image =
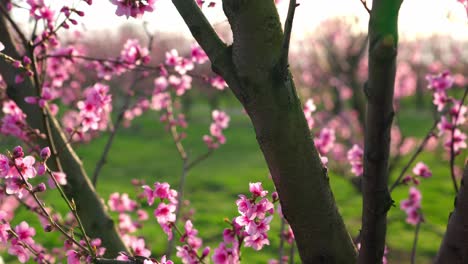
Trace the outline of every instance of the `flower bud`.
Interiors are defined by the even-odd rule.
[[[33,192],[44,192],[46,189],[46,185],[43,183],[41,183],[37,185],[33,190]]]
[[[37,175],[44,175],[44,174],[46,170],[46,165],[44,163],[40,163],[37,167],[36,169],[37,173]]]
[[[29,57],[25,56],[23,58],[23,64],[27,65],[32,63],[31,59]]]
[[[45,226],[44,227],[44,231],[47,232],[51,232],[53,229],[52,225],[48,224]]]
[[[40,153],[40,155],[43,160],[47,160],[51,155],[51,151],[49,147],[46,147],[42,149]]]
[[[18,146],[14,148],[13,151],[13,157],[16,158],[20,158],[24,157],[24,153],[22,147],[20,146]]]
[[[273,202],[275,202],[279,200],[279,196],[277,192],[273,192],[272,194],[272,198]]]
[[[206,246],[208,247],[206,247],[203,249],[201,258],[204,258],[209,255],[210,251],[210,247]]]

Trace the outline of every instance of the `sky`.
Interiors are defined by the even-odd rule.
[[[463,6],[455,0],[404,0],[400,11],[399,22],[400,35],[404,38],[414,38],[438,33],[449,34],[458,38],[468,39],[468,21],[466,12]],[[146,14],[139,19],[114,16],[115,6],[106,0],[94,1],[92,8],[88,8],[86,27],[92,29],[102,29],[115,28],[118,24],[128,23],[141,25],[142,21],[148,21],[151,28],[185,36],[189,36],[189,31],[170,0],[156,0],[155,12]],[[359,0],[297,0],[300,5],[297,9],[294,24],[294,38],[299,39],[313,31],[321,21],[334,16],[358,16],[361,21],[360,26],[364,31],[367,26],[368,14]],[[217,4],[216,8],[203,8],[204,12],[212,24],[228,23],[222,11],[220,0],[216,0]],[[288,0],[283,0],[279,5],[279,11],[283,21],[287,11]]]

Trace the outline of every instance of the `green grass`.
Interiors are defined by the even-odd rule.
[[[222,229],[227,226],[223,219],[236,216],[235,200],[238,194],[248,192],[248,182],[263,181],[265,189],[273,190],[265,162],[256,142],[254,132],[248,119],[237,106],[230,105],[227,109],[232,118],[230,127],[226,132],[227,142],[209,158],[194,168],[188,175],[184,197],[190,201],[190,207],[196,210],[192,220],[206,244],[215,248],[222,239]],[[144,179],[148,184],[158,181],[166,181],[175,187],[179,179],[182,163],[171,139],[159,122],[156,113],[150,113],[136,120],[131,127],[119,131],[98,182],[97,191],[106,200],[112,192],[122,192],[134,193],[134,188],[129,182],[134,178]],[[422,225],[417,253],[417,263],[430,263],[437,251],[449,214],[453,207],[453,190],[449,172],[448,163],[439,150],[435,153],[423,153],[418,160],[428,164],[433,172],[433,178],[423,179],[420,187],[423,193],[423,209],[426,222]],[[414,227],[405,223],[405,215],[399,208],[399,202],[407,197],[408,187],[401,187],[396,189],[392,195],[396,205],[389,211],[388,242],[390,263],[409,263],[410,251],[414,236]],[[348,181],[331,172],[330,179],[335,198],[351,235],[355,236],[359,233],[361,218],[361,196]],[[193,110],[184,145],[192,158],[202,154],[207,150],[200,138],[208,131],[210,120],[208,107],[196,106]],[[408,103],[402,105],[402,113],[397,117],[404,134],[423,137],[432,124],[431,113],[418,111]],[[244,263],[266,263],[268,259],[277,257],[279,220],[275,219],[270,233],[271,245],[259,253],[249,249],[242,250]],[[84,164],[87,171],[91,175],[108,137],[104,136],[77,148],[77,152]],[[139,234],[144,236],[156,256],[164,253],[166,239],[152,216]],[[53,195],[47,198],[47,203],[62,211],[66,206]],[[37,224],[36,220],[25,209],[20,209],[16,219],[26,219]],[[48,235],[45,239],[43,235],[40,241],[48,245],[60,246],[56,237]],[[401,161],[391,176],[393,180],[409,157]],[[5,256],[7,262],[12,261],[10,257]],[[461,157],[458,163],[462,165]],[[147,209],[152,215],[152,209]],[[297,255],[296,262],[300,263]]]

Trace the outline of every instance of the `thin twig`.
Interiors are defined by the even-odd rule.
[[[99,160],[96,165],[93,175],[92,180],[93,186],[96,187],[98,178],[102,168],[105,164],[111,147],[116,134],[118,130],[121,126],[124,120],[125,112],[129,109],[132,97],[129,93],[125,98],[125,100],[112,130]],[[130,83],[129,91],[136,85],[141,78],[136,78],[136,76],[131,84]]]
[[[281,218],[280,234],[280,238],[279,251],[279,264],[283,264],[284,247],[285,237],[284,235],[285,227],[286,226],[284,217]]]
[[[371,11],[367,5],[367,1],[365,0],[360,0],[360,1],[362,4],[364,8],[365,8],[369,15],[371,14]]]
[[[414,239],[411,254],[411,264],[415,264],[417,244],[418,242],[418,238],[421,225],[423,221],[423,217],[422,212],[419,212],[420,214],[421,219],[418,222],[415,229]]]
[[[458,184],[456,179],[455,170],[455,159],[454,140],[454,135],[456,128],[457,123],[460,113],[460,111],[463,105],[465,100],[468,93],[468,86],[466,86],[465,89],[464,93],[459,105],[458,110],[452,125],[451,132],[450,156],[450,168],[451,176],[453,184],[455,191],[455,193],[458,193]]]
[[[433,137],[434,135],[433,133],[437,126],[439,120],[435,120],[432,126],[419,146],[413,154],[409,161],[408,162],[402,170],[399,176],[391,186],[389,189],[390,194],[397,186],[401,184],[401,181],[407,171],[418,156],[423,150],[429,139]]]
[[[186,165],[187,170],[193,169],[192,168],[200,163],[209,157],[214,151],[213,149],[209,149],[207,152],[199,156],[190,162],[188,162],[187,167]]]
[[[183,159],[182,172],[179,183],[178,188],[178,193],[177,198],[178,202],[176,206],[175,214],[176,216],[175,220],[174,225],[176,225],[179,219],[181,209],[183,200],[183,196],[184,192],[186,177],[188,173],[187,163],[187,159]],[[168,242],[166,253],[165,255],[169,258],[171,257],[175,242],[174,235]]]
[[[189,248],[195,255],[201,264],[205,264],[204,260],[197,254],[196,250],[194,250],[194,249],[189,243],[185,243]],[[183,234],[182,233],[174,223],[173,228],[178,233],[180,237],[183,237]]]
[[[285,22],[284,31],[284,37],[283,39],[281,52],[279,64],[280,68],[280,73],[285,75],[283,76],[287,76],[288,60],[289,48],[292,29],[295,11],[296,8],[299,4],[296,3],[296,0],[290,0],[289,4],[287,17]]]
[[[95,253],[88,237],[86,233],[85,229],[77,212],[76,206],[74,202],[69,200],[65,194],[61,186],[53,174],[51,170],[47,168],[47,171],[54,182],[54,183],[58,190],[61,196],[66,203],[68,207],[71,211],[75,218],[83,235],[83,239],[84,239],[87,245],[91,255],[93,255],[93,257],[95,257]]]
[[[33,198],[43,213],[49,221],[50,224],[55,227],[64,235],[71,241],[81,248],[81,249],[85,251],[88,250],[84,247],[71,236],[64,230],[60,227],[62,226],[56,224],[52,217],[49,213],[45,208],[43,204],[39,199],[36,194],[32,189],[32,188],[31,184],[29,184],[24,176],[21,171],[15,163],[15,167],[28,192]]]

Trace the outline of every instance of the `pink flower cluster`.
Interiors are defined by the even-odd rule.
[[[125,43],[122,51],[121,52],[120,58],[124,63],[128,64],[130,69],[134,68],[137,65],[143,64],[147,64],[150,60],[149,52],[147,48],[142,48],[139,43],[140,42],[136,39],[128,39],[126,43]]]
[[[318,151],[321,156],[322,163],[326,166],[328,162],[328,158],[324,156],[329,153],[333,148],[335,144],[336,139],[335,134],[335,130],[328,128],[323,128],[317,136],[315,137],[314,142],[316,147]]]
[[[230,118],[225,112],[218,110],[214,110],[212,113],[212,117],[213,121],[211,125],[210,126],[210,134],[212,135],[205,135],[203,136],[203,140],[210,150],[211,149],[216,149],[221,145],[226,143],[226,138],[223,133],[223,129],[224,130],[229,127]]]
[[[402,183],[407,184],[411,182],[412,182],[416,185],[419,185],[420,181],[418,177],[427,178],[428,178],[432,177],[432,173],[427,165],[422,162],[418,162],[415,166],[412,171],[414,175],[415,176],[409,175],[405,176],[402,181]]]
[[[154,215],[158,222],[161,226],[164,232],[168,235],[169,239],[172,239],[172,231],[173,225],[176,219],[175,212],[178,204],[177,195],[178,195],[176,190],[170,189],[170,185],[168,183],[164,183],[156,182],[154,185],[154,190],[147,185],[143,186],[145,196],[149,205],[153,204],[156,198],[160,199],[161,201],[158,206],[154,211]]]
[[[43,19],[45,20],[49,29],[53,29],[54,15],[54,11],[49,8],[44,2],[43,0],[27,0],[28,5],[29,3],[30,9],[30,14],[35,20]]]
[[[83,133],[89,130],[104,130],[107,126],[109,115],[112,109],[111,100],[112,102],[111,95],[107,93],[109,92],[109,88],[107,85],[96,83],[95,85],[88,88],[84,91],[85,99],[84,101],[78,101],[77,106],[80,110],[79,115],[81,119],[81,132]],[[68,128],[71,129],[77,129],[75,128]]]
[[[33,104],[38,104],[38,106],[42,108],[45,107],[46,103],[49,101],[54,99],[53,96],[52,92],[49,87],[43,87],[41,92],[41,96],[39,97],[31,96],[25,97],[25,101],[28,103]],[[57,106],[54,106],[53,109],[58,110]],[[56,111],[55,113],[52,113],[55,115]]]
[[[99,78],[106,80],[110,80],[114,76],[118,76],[124,73],[128,70],[134,69],[138,66],[146,64],[150,62],[149,50],[140,46],[139,40],[135,39],[128,39],[124,45],[122,50],[120,54],[117,58],[103,61],[95,61],[88,66],[95,69]]]
[[[154,5],[156,1],[157,0],[111,0],[111,3],[117,6],[117,8],[115,14],[118,16],[122,16],[138,18],[142,16],[145,12],[152,12],[154,9]]]
[[[316,111],[316,106],[313,101],[313,99],[308,99],[304,105],[303,111],[308,124],[308,126],[310,130],[313,128],[314,124],[314,120],[312,116],[312,113]]]
[[[4,115],[0,122],[0,133],[8,136],[12,136],[20,139],[24,141],[28,141],[28,134],[29,128],[26,121],[26,116],[23,112],[14,102],[10,100],[3,101],[2,111]]]
[[[79,264],[83,263],[83,261],[86,263],[92,263],[93,261],[92,255],[91,257],[88,252],[83,250],[74,244],[66,240],[65,244],[65,248],[69,248],[68,249],[66,253],[67,259],[67,263],[70,264]],[[97,257],[102,257],[104,254],[106,250],[104,247],[101,247],[102,242],[101,239],[97,238],[98,239],[93,239],[90,241],[91,247],[95,249],[95,252]],[[84,240],[80,240],[79,244],[84,247],[88,246]]]
[[[34,257],[34,261],[38,263],[45,263],[46,260],[50,259],[50,255],[46,254],[45,249],[40,245],[35,242],[33,238],[36,234],[35,228],[29,226],[27,222],[23,221],[19,224],[13,228],[11,228],[6,218],[5,219],[6,214],[4,211],[0,211],[0,243],[6,246],[9,242],[8,249],[9,254],[17,257],[19,262],[24,263],[28,262],[32,255]],[[30,250],[32,249],[37,253],[36,255]]]
[[[205,247],[202,252],[202,256],[199,256],[197,251],[202,247],[202,239],[197,236],[198,230],[194,228],[192,222],[189,220],[187,220],[184,226],[184,233],[179,241],[185,243],[185,245],[176,247],[177,251],[177,256],[181,259],[183,264],[189,264],[200,263],[200,259],[202,260],[208,255],[210,251],[210,247]]]
[[[351,165],[351,172],[356,176],[361,176],[363,173],[363,149],[356,144],[347,152],[347,158]]]
[[[209,79],[210,84],[215,88],[219,90],[223,90],[227,87],[227,83],[225,81],[221,76],[218,75]]]
[[[248,198],[244,195],[239,195],[239,198],[236,202],[240,216],[236,217],[235,222],[241,227],[243,227],[246,234],[244,244],[247,247],[251,247],[256,250],[261,250],[264,245],[269,245],[269,242],[267,232],[270,228],[270,223],[273,217],[274,209],[273,203],[271,202],[265,197],[268,192],[264,190],[261,183],[249,183],[249,189],[253,197]]]
[[[420,212],[422,195],[421,194],[419,190],[415,187],[411,187],[409,191],[409,195],[408,199],[404,200],[402,200],[400,204],[400,208],[407,214],[406,222],[410,224],[415,225],[422,221],[422,216]]]
[[[428,88],[433,91],[433,95],[434,99],[433,102],[439,112],[443,115],[440,122],[438,123],[439,135],[445,137],[444,145],[446,149],[450,151],[453,147],[454,154],[457,155],[461,152],[461,149],[467,148],[466,140],[468,136],[456,127],[466,123],[466,114],[468,109],[465,105],[461,105],[461,101],[455,99],[447,94],[447,90],[451,89],[454,83],[454,77],[447,71],[446,71],[438,75],[429,75],[425,78],[429,81]]]

